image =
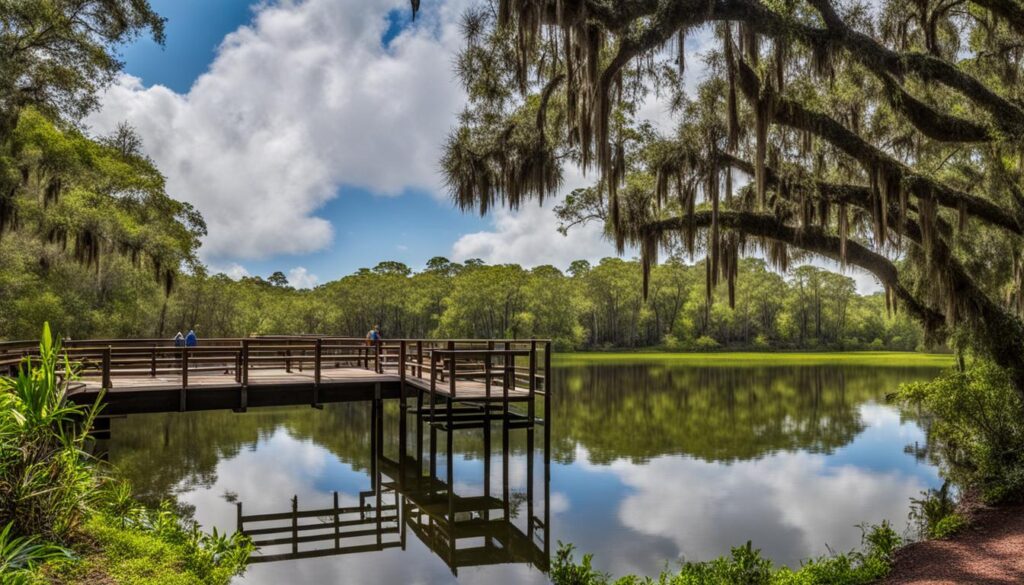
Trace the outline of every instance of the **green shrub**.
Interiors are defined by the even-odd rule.
[[[872,583],[888,574],[893,553],[902,541],[889,524],[884,523],[863,530],[862,550],[843,554],[823,557],[809,561],[796,570],[785,567],[776,568],[771,561],[762,557],[759,550],[754,548],[751,543],[732,549],[730,556],[703,562],[690,562],[683,565],[677,573],[663,572],[656,580],[629,575],[614,581],[615,585],[730,585],[858,585]],[[559,549],[554,560],[551,576],[554,585],[608,585],[609,576],[592,568],[592,555],[585,555],[579,565],[573,561],[573,546],[559,543]]]
[[[942,538],[951,534],[950,530],[954,528],[955,522],[946,520],[953,517],[960,518],[956,513],[956,504],[949,492],[950,483],[946,480],[939,490],[929,490],[922,493],[922,498],[911,498],[911,509],[909,513],[909,519],[917,528],[919,536],[930,538]]]
[[[89,428],[95,411],[68,403],[65,399],[68,379],[58,377],[58,365],[63,361],[64,372],[71,372],[71,366],[61,352],[60,343],[52,339],[48,325],[44,325],[37,359],[26,358],[15,377],[0,377],[0,525],[10,526],[13,537],[35,535],[48,542],[65,543],[95,502],[102,481],[84,447],[87,435],[79,429]]]
[[[934,380],[903,385],[897,394],[898,401],[921,409],[934,418],[928,428],[928,440],[942,455],[945,476],[964,488],[979,488],[985,500],[991,503],[1020,501],[1024,495],[1024,413],[1021,400],[1006,371],[989,362],[977,361],[964,371],[947,372]]]
[[[941,539],[950,537],[960,532],[966,525],[966,519],[958,513],[953,513],[946,516],[940,520],[930,528],[929,533],[930,538]]]
[[[238,534],[202,533],[195,524],[185,525],[168,502],[155,511],[144,508],[132,498],[130,485],[111,481],[84,449],[97,407],[85,408],[66,402],[67,385],[74,368],[62,354],[60,343],[52,339],[48,325],[43,327],[38,358],[24,360],[16,376],[0,378],[0,527],[0,585],[33,585],[52,582],[51,576],[60,576],[63,583],[93,584],[101,574],[115,582],[136,585],[187,585],[228,584],[234,575],[241,573],[253,549],[250,539]],[[74,556],[68,548],[85,549],[82,559]]]
[[[695,342],[695,348],[700,351],[707,351],[716,349],[720,347],[720,344],[713,338],[709,336],[705,335],[698,338]]]

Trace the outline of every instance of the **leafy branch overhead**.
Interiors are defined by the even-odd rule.
[[[734,289],[738,257],[757,250],[781,270],[802,254],[820,255],[870,271],[885,287],[892,307],[908,309],[938,341],[953,333],[1016,373],[1015,385],[1024,393],[1024,296],[1022,292],[1024,217],[1024,95],[1020,68],[1024,52],[1024,10],[1017,0],[887,0],[879,4],[822,0],[707,0],[610,2],[598,0],[498,0],[464,14],[465,45],[454,66],[471,99],[445,149],[441,163],[457,205],[485,212],[498,204],[514,208],[529,200],[543,201],[559,192],[564,165],[576,165],[596,176],[593,188],[575,191],[556,210],[565,228],[587,221],[602,221],[622,253],[628,246],[638,249],[647,270],[664,251],[706,254],[708,299],[719,281]],[[698,31],[714,45],[703,53],[707,71],[695,93],[683,91],[688,37]],[[674,129],[658,133],[637,117],[638,105],[655,98],[671,104]]]
[[[168,292],[183,264],[195,264],[199,240],[207,231],[201,215],[188,204],[176,201],[166,195],[164,178],[142,151],[141,141],[132,129],[124,124],[114,135],[104,138],[88,137],[78,123],[98,106],[99,94],[123,68],[117,56],[118,47],[148,32],[158,44],[164,41],[164,20],[155,13],[146,0],[0,1],[0,186],[0,237],[11,230],[30,235],[42,245],[38,262],[45,271],[56,256],[68,252],[76,261],[99,270],[101,257],[108,254],[124,255],[137,264],[145,261]]]

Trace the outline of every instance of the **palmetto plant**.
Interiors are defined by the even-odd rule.
[[[62,352],[60,343],[52,338],[48,324],[43,326],[38,357],[26,358],[14,377],[0,377],[0,525],[6,525],[14,536],[36,535],[46,541],[65,542],[98,497],[101,478],[90,464],[90,457],[84,450],[87,432],[98,409],[73,405],[66,400],[67,387],[75,369]]]
[[[7,524],[0,533],[0,583],[8,585],[8,576],[24,569],[28,569],[48,561],[60,558],[71,558],[71,553],[67,549],[55,545],[39,542],[36,537],[13,536],[12,531],[12,524]]]

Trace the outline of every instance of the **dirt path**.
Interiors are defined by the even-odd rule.
[[[1024,583],[1024,506],[986,509],[977,512],[970,528],[953,539],[938,541],[927,541],[910,545],[898,552],[892,574],[883,583],[889,585],[936,585],[971,584],[1004,585]]]

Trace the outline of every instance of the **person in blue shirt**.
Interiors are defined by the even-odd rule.
[[[374,325],[372,329],[367,333],[366,338],[367,345],[375,345],[379,344],[382,340],[379,329],[379,325]]]
[[[185,344],[185,339],[182,333],[179,331],[174,337],[174,347],[183,347]]]
[[[198,341],[194,330],[190,329],[185,338],[185,345],[188,347],[193,347],[197,346]]]

